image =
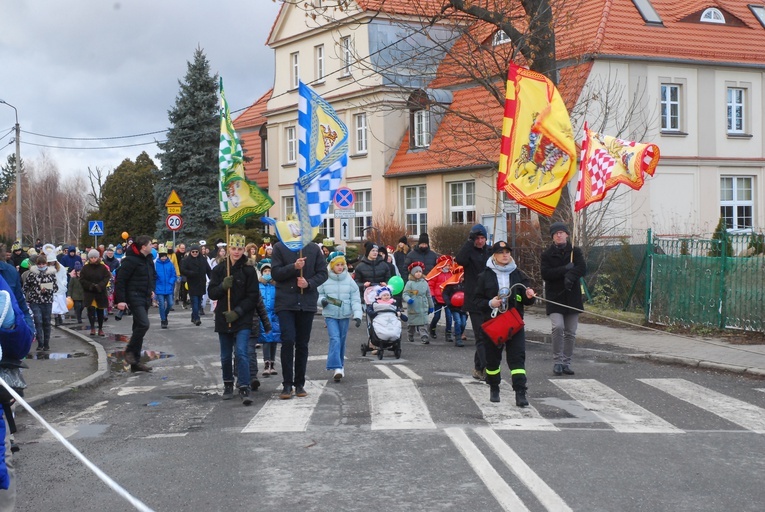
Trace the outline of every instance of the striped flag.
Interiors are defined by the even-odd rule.
[[[660,157],[659,147],[654,144],[638,143],[596,133],[589,130],[587,124],[584,126],[585,137],[582,144],[580,177],[578,182],[575,206],[576,212],[590,204],[604,200],[607,191],[623,183],[636,190],[640,189],[645,181],[645,174],[653,176]]]
[[[243,153],[240,140],[233,126],[228,105],[225,97],[222,78],[220,78],[220,121],[221,131],[219,147],[219,200],[222,217],[225,224],[230,225],[234,224],[253,214],[263,214],[274,204],[273,200],[253,182],[247,179],[244,172],[243,159]]]

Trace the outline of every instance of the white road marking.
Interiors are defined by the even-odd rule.
[[[69,417],[63,421],[57,424],[60,425],[66,423],[71,423],[80,418],[85,417],[93,417],[100,411],[105,408],[109,401],[101,401],[87,408],[80,412]]]
[[[547,510],[555,512],[566,512],[572,510],[560,496],[551,488],[516,454],[492,429],[481,427],[474,430],[486,441],[505,464],[518,478],[537,498],[540,502]]]
[[[422,380],[422,377],[417,374],[407,366],[399,364],[392,365],[411,379],[414,380]]]
[[[282,400],[277,397],[269,399],[241,432],[245,433],[266,432],[305,432],[311,416],[325,387],[326,381],[306,381],[305,388],[308,394],[306,397],[294,397],[288,400]]]
[[[613,427],[617,432],[630,433],[684,433],[684,432],[608,387],[593,379],[550,379],[553,383]]]
[[[502,510],[510,512],[524,512],[529,510],[513,490],[499,474],[462,429],[451,427],[444,430],[447,435],[489,490],[495,498]]]
[[[186,432],[182,432],[184,433],[176,433],[158,434],[154,434],[146,436],[144,436],[144,439],[170,438],[179,437],[185,437],[188,433]]]
[[[761,392],[765,392],[765,388],[756,388],[754,389]]]
[[[412,380],[406,379],[368,379],[368,385],[371,421],[371,430],[432,429],[436,428],[422,396]]]
[[[472,399],[480,409],[484,418],[492,428],[500,430],[532,430],[555,431],[560,430],[549,421],[543,418],[534,407],[519,408],[514,405],[501,402],[496,404],[489,401],[489,387],[473,379],[463,378],[459,379]],[[514,394],[510,388],[510,395],[506,394],[505,401],[514,399]],[[507,390],[508,386],[502,386],[502,389]]]
[[[765,409],[725,395],[683,379],[669,379],[637,379],[642,382],[709,412],[749,430],[759,433],[765,433]]]
[[[402,379],[402,378],[386,365],[377,364],[373,366],[375,367],[385,374],[389,379],[394,379],[398,380]]]
[[[111,391],[117,390],[117,396],[126,396],[134,394],[142,393],[147,392],[152,390],[157,386],[124,386],[122,387],[112,388]]]

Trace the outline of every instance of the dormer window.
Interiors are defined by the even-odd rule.
[[[725,19],[722,13],[719,9],[715,8],[708,8],[703,11],[700,20],[701,22],[723,24],[725,24]]]
[[[492,41],[492,45],[495,46],[511,42],[511,38],[502,30],[498,30],[494,35]]]
[[[763,27],[765,28],[765,6],[759,5],[754,5],[750,4],[749,7],[752,12]]]

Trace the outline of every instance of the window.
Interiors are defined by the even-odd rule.
[[[316,81],[323,81],[325,76],[324,50],[324,45],[319,45],[315,47],[315,60],[316,58],[315,66],[315,77]]]
[[[293,196],[282,197],[282,207],[284,219],[286,219],[295,213],[295,197]]]
[[[753,177],[725,176],[721,178],[720,192],[721,204],[721,216],[725,223],[726,229],[741,229],[752,228],[753,206]]]
[[[368,150],[367,139],[367,119],[365,113],[362,113],[354,115],[355,139],[355,152],[358,154],[366,154]]]
[[[498,30],[494,35],[491,43],[495,46],[511,42],[510,37],[502,30]]]
[[[427,197],[426,186],[422,185],[420,186],[404,187],[404,206],[406,230],[411,236],[417,236],[427,231]]]
[[[299,81],[300,77],[299,72],[299,53],[295,52],[290,55],[291,71],[291,84],[293,89],[297,89],[299,86]]]
[[[327,214],[324,218],[321,225],[319,227],[320,232],[324,238],[335,238],[335,227],[334,210],[334,206],[330,204]]]
[[[450,202],[451,224],[473,224],[476,222],[475,201],[475,181],[469,181],[467,182],[450,183]]]
[[[680,85],[674,84],[661,84],[661,131],[680,131]]]
[[[722,13],[719,9],[715,8],[708,8],[703,11],[700,20],[701,22],[714,23],[725,24],[725,19]]]
[[[416,148],[424,148],[429,146],[431,141],[430,130],[430,113],[427,109],[413,111],[413,122],[412,131],[413,135],[412,140],[412,146]]]
[[[260,127],[259,134],[261,145],[261,165],[260,171],[268,170],[268,146],[267,127],[265,123]]]
[[[654,23],[659,24],[663,23],[660,17],[654,8],[649,0],[632,0],[635,6],[639,12],[641,16],[646,23]]]
[[[367,228],[372,227],[372,197],[371,190],[361,190],[359,191],[355,191],[355,200],[354,207],[356,212],[356,216],[354,220],[354,239],[364,239],[367,235]]]
[[[341,40],[342,64],[342,76],[350,76],[352,71],[352,65],[353,59],[352,50],[352,46],[350,37],[342,37]]]
[[[729,87],[727,90],[727,129],[728,133],[732,133],[741,134],[745,132],[744,116],[745,108],[745,89],[741,88]]]
[[[296,163],[297,159],[297,152],[296,127],[287,127],[286,130],[286,161],[288,164],[292,164]]]
[[[760,5],[756,5],[750,4],[749,7],[752,12],[758,20],[761,25],[765,28],[765,6]]]

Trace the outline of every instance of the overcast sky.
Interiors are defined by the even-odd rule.
[[[163,130],[169,127],[167,111],[173,107],[179,91],[178,81],[183,80],[196,48],[201,46],[213,72],[222,76],[228,102],[232,112],[250,105],[273,85],[273,52],[264,45],[280,5],[270,0],[6,0],[0,6],[0,99],[17,107],[21,131],[21,160],[35,160],[45,150],[64,176],[79,174],[86,176],[88,167],[111,170],[127,157],[133,160],[144,150],[159,164],[156,144],[117,149],[82,149],[143,143],[166,138],[163,133],[144,137],[89,141],[64,140],[32,135],[27,132],[59,137],[90,138],[119,137]],[[0,103],[0,163],[4,164],[15,149],[11,130],[15,124],[14,110]],[[42,148],[29,143],[56,147]]]

